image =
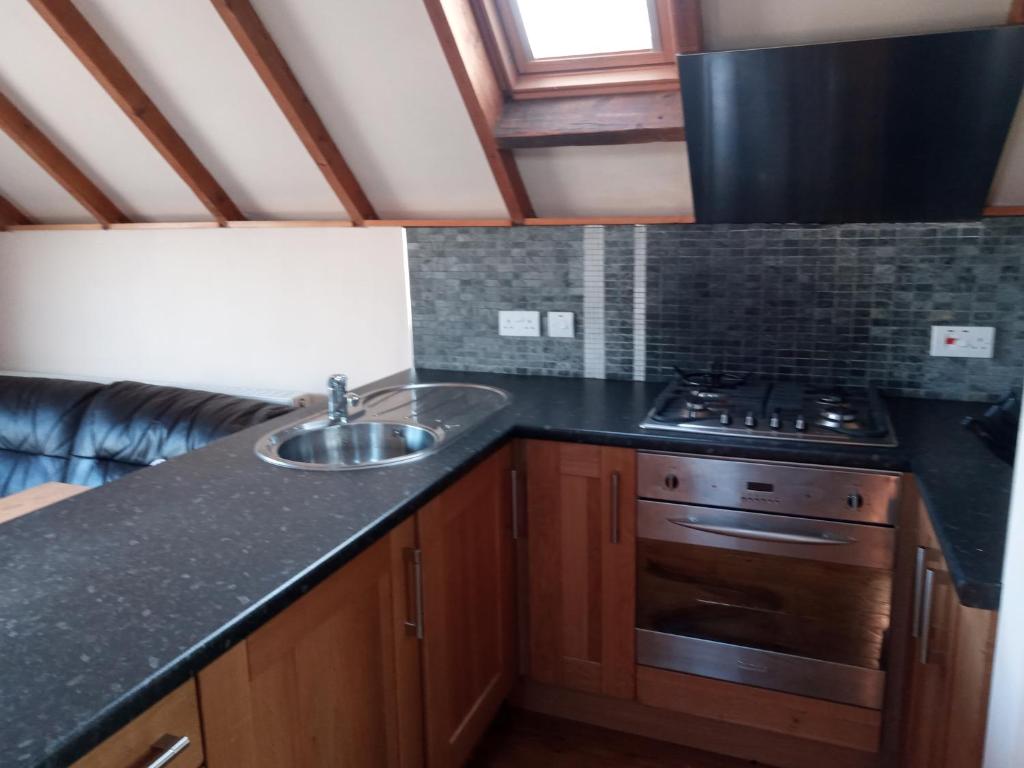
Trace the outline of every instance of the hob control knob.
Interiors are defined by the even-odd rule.
[[[757,419],[752,411],[747,413],[744,419],[744,425],[748,428],[755,428],[757,425]]]
[[[728,426],[732,424],[732,419],[731,415],[727,412],[720,413],[719,420],[720,424],[724,426]]]
[[[801,414],[795,418],[794,424],[794,428],[799,431],[806,431],[807,427],[806,420],[804,416]]]
[[[772,414],[769,421],[769,425],[770,429],[775,430],[780,430],[782,425],[781,420],[781,416],[780,412],[776,410]]]
[[[863,497],[859,493],[853,492],[847,496],[847,505],[852,509],[860,509],[864,503]]]

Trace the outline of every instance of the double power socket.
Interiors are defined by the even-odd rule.
[[[499,315],[499,336],[541,337],[541,313],[537,311],[514,311],[500,310]],[[548,311],[546,315],[546,336],[556,338],[575,338],[574,313],[568,312]]]

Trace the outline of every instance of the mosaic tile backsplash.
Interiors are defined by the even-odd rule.
[[[556,227],[411,229],[407,231],[416,365],[440,369],[657,380],[670,377],[674,366],[698,370],[719,359],[728,368],[774,378],[845,385],[873,384],[895,394],[989,401],[1020,385],[1024,372],[1024,219],[1006,218],[964,223],[818,226],[801,225]],[[993,359],[934,358],[927,355],[932,324],[995,325],[997,350]],[[563,310],[577,313],[575,339],[498,337],[497,320],[499,309]]]

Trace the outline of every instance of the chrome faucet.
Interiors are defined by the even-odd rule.
[[[327,379],[328,392],[328,420],[331,425],[348,423],[349,417],[349,408],[356,405],[361,401],[358,394],[347,391],[348,377],[343,374],[334,374]]]

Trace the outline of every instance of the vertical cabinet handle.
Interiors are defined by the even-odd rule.
[[[407,573],[411,573],[411,579],[407,578],[407,617],[405,624],[407,634],[414,636],[419,640],[423,640],[423,591],[422,568],[422,550],[407,547],[403,552],[407,570]],[[410,583],[412,587],[411,595],[409,591]]]
[[[512,520],[512,537],[514,541],[520,539],[519,502],[519,483],[518,472],[515,468],[510,470],[511,494]]]
[[[915,557],[914,584],[912,621],[912,638],[919,638],[921,634],[921,616],[923,605],[922,597],[924,586],[925,569],[928,553],[926,548],[920,546],[916,548]]]
[[[153,744],[152,750],[160,753],[155,760],[147,764],[146,768],[162,768],[166,766],[185,750],[190,746],[190,740],[188,736],[177,737],[169,734],[166,734]]]
[[[924,579],[918,646],[918,662],[923,665],[928,664],[932,608],[934,592],[935,571],[931,569],[926,569]]]
[[[620,540],[620,504],[619,500],[620,492],[620,473],[616,471],[611,473],[610,482],[611,493],[610,518],[610,540],[612,544],[618,544]]]

